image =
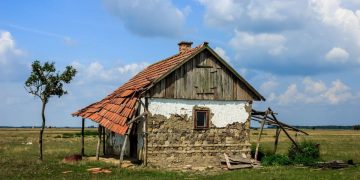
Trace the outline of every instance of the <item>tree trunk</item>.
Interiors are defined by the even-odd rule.
[[[46,100],[42,101],[42,124],[40,132],[39,143],[39,147],[40,151],[39,158],[41,160],[43,160],[43,134],[45,126],[45,111],[46,101],[44,101]]]

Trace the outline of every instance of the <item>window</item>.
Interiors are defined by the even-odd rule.
[[[197,129],[205,129],[209,128],[209,110],[194,110],[194,128]]]

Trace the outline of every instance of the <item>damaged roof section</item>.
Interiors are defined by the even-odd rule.
[[[90,119],[98,123],[108,129],[114,132],[119,134],[124,135],[128,128],[127,121],[133,117],[137,109],[137,102],[141,96],[153,83],[155,81],[163,76],[172,69],[182,62],[196,54],[205,46],[201,45],[184,52],[180,53],[156,63],[149,66],[145,69],[136,75],[127,82],[112,93],[102,100],[86,107],[72,114],[73,116],[77,116]]]

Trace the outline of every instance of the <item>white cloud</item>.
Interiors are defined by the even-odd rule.
[[[323,94],[326,99],[332,104],[337,104],[340,102],[346,101],[352,97],[352,95],[349,91],[350,88],[339,80],[337,80],[332,82],[332,86]]]
[[[139,63],[141,64],[131,63],[133,64],[128,64],[117,68],[118,71],[122,74],[128,74],[128,73],[132,75],[133,75],[143,69],[149,65],[146,63]]]
[[[275,98],[274,96],[273,99],[278,99],[278,101],[280,104],[284,104],[295,103],[299,101],[300,100],[304,99],[304,95],[298,91],[297,85],[295,84],[290,84],[287,89],[284,93],[280,95]]]
[[[226,51],[223,49],[219,47],[215,47],[214,50],[216,53],[226,61],[229,62],[230,60],[229,56],[227,56]]]
[[[299,85],[294,83],[288,86],[286,90],[282,93],[278,95],[271,93],[271,100],[280,104],[284,105],[297,103],[316,104],[338,104],[346,101],[357,96],[351,93],[349,87],[339,80],[335,80],[331,82],[331,85],[327,86],[323,81],[319,80],[320,81],[315,81],[309,77],[305,77]]]
[[[142,70],[149,65],[146,63],[135,63],[122,65],[117,67],[105,68],[101,63],[97,62],[91,62],[90,64],[86,65],[82,64],[78,62],[73,62],[72,65],[77,69],[79,73],[77,78],[77,83],[82,84],[90,82],[94,82],[105,83],[111,82],[122,83],[130,78],[134,75]]]
[[[255,47],[257,52],[258,51],[262,50],[267,52],[268,54],[273,55],[279,55],[286,49],[285,45],[286,39],[283,35],[279,34],[268,33],[252,34],[251,33],[238,31],[236,29],[235,34],[235,36],[230,40],[229,44],[238,52],[249,49],[254,49]]]
[[[265,82],[261,84],[260,88],[261,92],[271,92],[276,88],[277,88],[279,84],[276,79],[277,78],[272,77],[266,81]]]
[[[286,1],[280,0],[269,0],[265,1],[259,0],[238,1],[234,0],[221,1],[211,0],[198,0],[205,10],[204,17],[204,23],[215,28],[219,28],[227,32],[234,31],[229,40],[230,47],[236,55],[235,57],[230,57],[235,64],[241,64],[243,68],[251,70],[260,70],[276,74],[311,75],[348,70],[352,70],[356,68],[355,64],[359,64],[360,54],[358,50],[360,47],[360,3],[355,0],[290,0]],[[224,49],[230,54],[230,50]],[[266,65],[270,60],[271,64]],[[340,48],[344,51],[335,48]]]
[[[349,54],[346,50],[339,47],[335,47],[331,49],[325,56],[326,60],[330,61],[331,62],[337,62],[344,63],[348,60],[349,56]]]
[[[200,3],[206,7],[206,11],[204,17],[205,21],[207,24],[216,26],[219,25],[225,25],[225,24],[233,22],[237,20],[241,17],[243,10],[244,12],[243,6],[240,5],[240,2],[237,2],[233,0],[225,0],[221,1],[215,0],[199,0]]]
[[[262,2],[264,1],[254,0],[250,1],[249,5],[247,7],[247,15],[253,19],[256,20],[269,20],[282,21],[288,18],[287,17],[287,16],[281,13],[281,10],[287,8],[290,1],[286,2],[282,1],[270,1],[267,3]]]
[[[15,46],[15,42],[10,32],[6,31],[2,31],[1,33],[0,31],[0,64],[7,64],[10,60],[11,58],[20,56],[24,54],[21,50],[16,48]]]
[[[189,8],[185,8],[183,11],[174,6],[170,0],[134,0],[130,1],[126,0],[104,0],[106,6],[110,12],[120,19],[123,23],[125,28],[138,35],[143,36],[151,37],[152,36],[164,36],[166,37],[179,35],[181,32],[186,19],[185,14],[189,12]]]
[[[313,94],[325,92],[327,88],[324,82],[320,80],[318,81],[314,81],[309,77],[305,77],[302,82],[303,86],[304,84],[305,92]]]
[[[67,37],[67,36],[63,38],[65,44],[71,46],[73,46],[77,44],[77,41],[71,38],[72,37]]]
[[[345,37],[350,36],[350,40],[360,48],[360,21],[359,10],[355,11],[355,12],[342,6],[342,0],[310,0],[309,6],[316,12],[318,16],[317,18],[321,20],[324,24],[335,28],[339,30],[342,34],[346,35]]]
[[[204,20],[207,25],[219,27],[226,26],[234,27],[243,25],[243,22],[249,22],[254,23],[256,21],[260,21],[268,23],[271,22],[283,22],[293,18],[294,16],[298,16],[298,14],[294,12],[292,7],[301,8],[296,1],[269,0],[265,2],[261,0],[238,1],[236,0],[225,0],[221,1],[217,0],[198,0],[205,8]]]

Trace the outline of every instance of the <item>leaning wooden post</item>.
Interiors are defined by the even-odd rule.
[[[276,153],[277,149],[279,136],[281,131],[281,130],[277,125],[275,138],[274,149],[274,155]]]
[[[105,140],[105,127],[103,127],[102,130],[102,137],[103,145],[102,143],[103,147],[103,155],[107,155],[106,154],[105,150],[106,152],[105,143],[106,145]]]
[[[277,119],[273,112],[269,107],[268,110],[269,111],[271,112],[271,116],[272,116],[274,120],[282,130],[283,132],[284,130],[285,135],[289,138],[296,147],[299,151],[300,150],[297,143],[294,141],[282,125]]]
[[[133,124],[134,123],[130,124],[130,125],[125,135],[124,145],[123,143],[120,154],[119,165],[121,167],[125,151],[127,143],[128,143],[129,139],[129,135],[131,131]]]
[[[82,118],[82,122],[81,137],[81,156],[84,156],[84,130],[85,122],[85,118]]]
[[[267,117],[267,112],[269,111],[266,111],[263,119],[261,123],[261,126],[260,133],[259,133],[256,147],[255,156],[254,154],[254,159],[257,160],[259,147],[260,146],[260,142],[263,129],[264,125],[265,125],[265,121]]]
[[[96,153],[96,160],[99,160],[99,153],[100,149],[101,139],[102,127],[99,123],[98,130],[98,139]]]

